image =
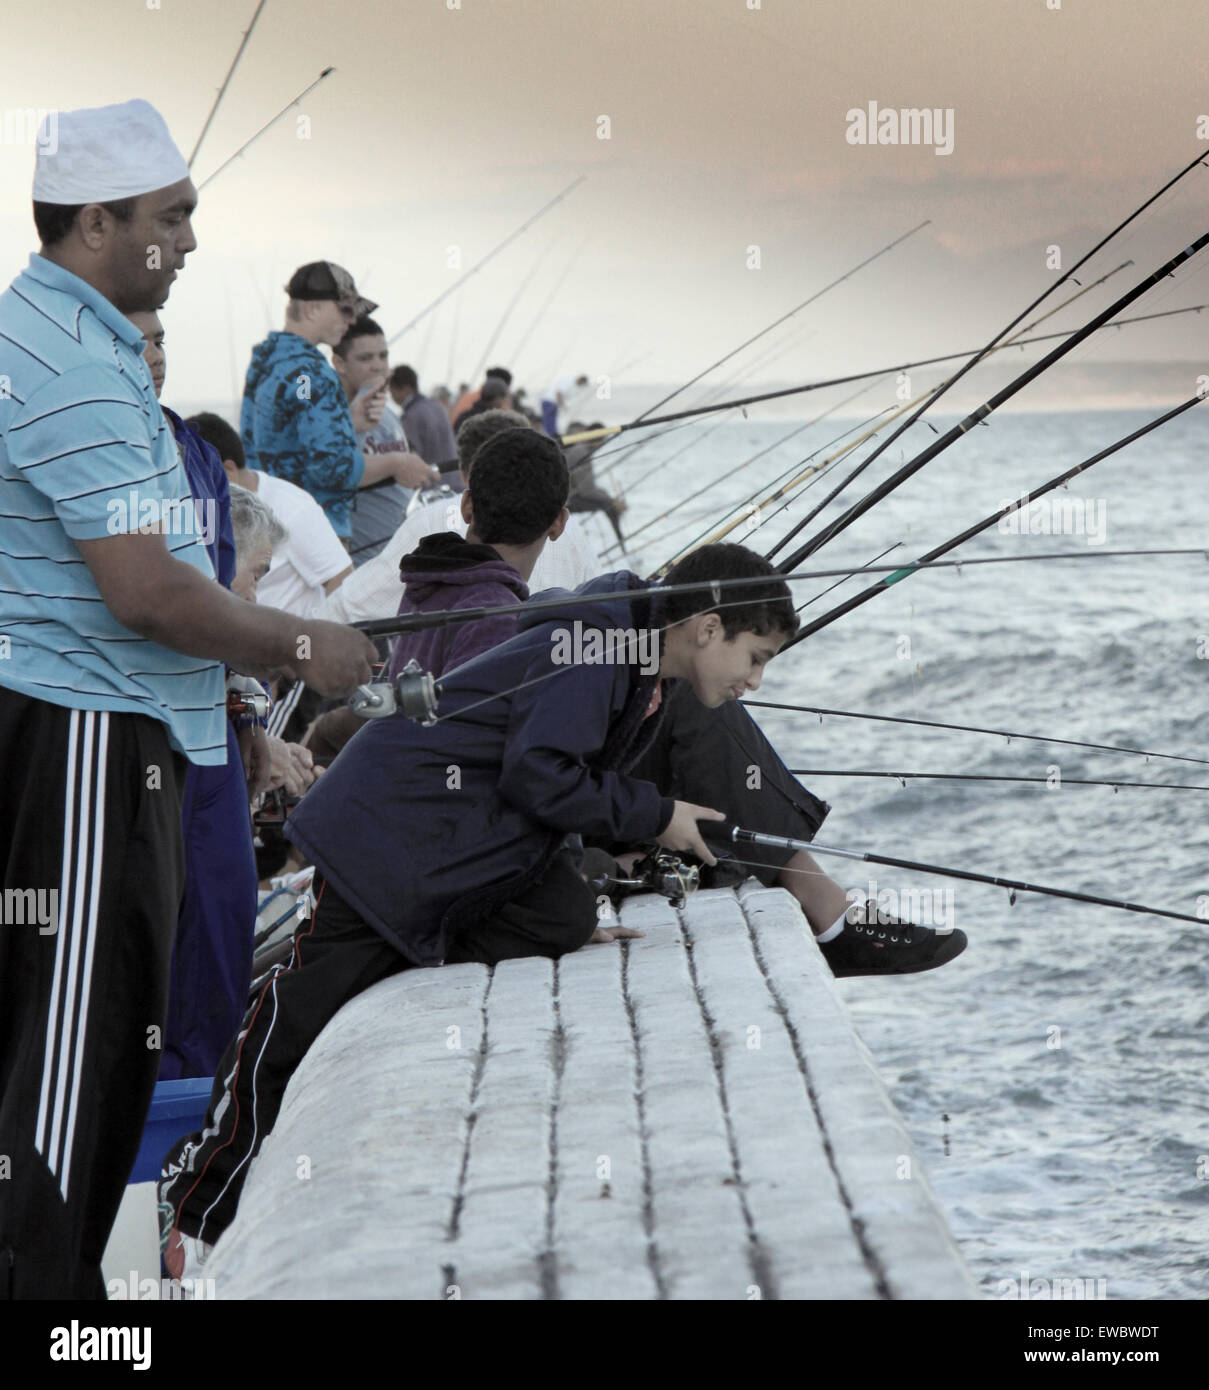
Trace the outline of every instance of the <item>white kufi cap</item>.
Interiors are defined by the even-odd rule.
[[[39,127],[33,190],[33,201],[64,205],[80,205],[117,200],[165,188],[188,177],[188,165],[176,146],[160,113],[146,100],[134,99],[121,104],[49,113]]]

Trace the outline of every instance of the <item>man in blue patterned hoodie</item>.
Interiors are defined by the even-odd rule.
[[[305,488],[320,503],[338,536],[346,542],[351,535],[350,504],[357,490],[386,479],[410,487],[426,481],[428,469],[419,470],[415,456],[403,451],[363,455],[356,438],[374,427],[367,413],[371,399],[366,396],[349,403],[341,381],[318,347],[339,345],[353,322],[378,306],[358,295],[350,273],[334,263],[323,261],[307,264],[295,272],[285,289],[289,297],[284,331],[274,332],[254,348],[245,383],[240,425],[247,465]]]

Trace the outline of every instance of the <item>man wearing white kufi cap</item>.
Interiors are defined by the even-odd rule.
[[[171,947],[182,883],[180,790],[185,764],[218,765],[227,757],[224,662],[250,675],[290,675],[336,696],[369,679],[374,647],[354,630],[248,604],[216,585],[184,470],[142,359],[142,333],[123,315],[160,306],[195,242],[190,223],[197,193],[163,119],[145,100],[49,115],[40,131],[33,194],[41,249],[0,297],[0,590],[0,760],[6,784],[0,823],[0,1152],[12,1165],[0,1183],[0,1298],[104,1297],[100,1261],[134,1160],[158,1068]]]

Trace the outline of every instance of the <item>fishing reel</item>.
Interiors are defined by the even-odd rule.
[[[448,484],[440,483],[417,489],[409,501],[405,516],[410,517],[424,506],[437,501],[453,501],[460,509],[460,501],[457,493]]]
[[[261,685],[252,678],[233,673],[228,677],[226,699],[226,712],[229,719],[248,717],[258,720],[266,719],[272,706],[272,701]]]
[[[588,881],[595,892],[620,897],[643,891],[653,891],[669,899],[672,907],[681,907],[688,894],[696,892],[700,885],[700,873],[697,866],[686,863],[670,851],[655,847],[641,859],[636,861],[628,878],[602,873]]]
[[[349,708],[362,719],[386,718],[399,712],[425,726],[436,724],[437,710],[436,683],[431,673],[422,670],[416,660],[411,659],[393,682],[385,681],[360,685],[347,702]]]

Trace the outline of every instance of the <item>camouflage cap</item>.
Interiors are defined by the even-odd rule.
[[[378,307],[377,303],[360,296],[350,273],[342,267],[330,261],[319,261],[304,265],[294,272],[285,290],[292,299],[308,301],[332,300],[352,306],[357,318],[369,315]]]

